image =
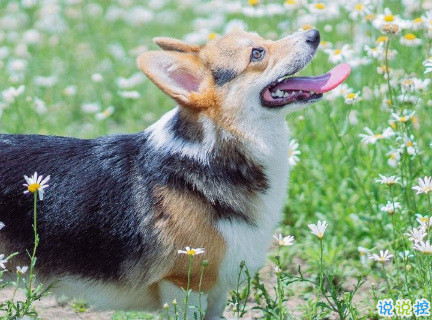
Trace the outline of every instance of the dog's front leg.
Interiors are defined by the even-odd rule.
[[[221,288],[215,287],[208,292],[207,301],[207,311],[204,320],[219,320],[223,317],[223,313],[225,309],[227,301],[227,291]]]

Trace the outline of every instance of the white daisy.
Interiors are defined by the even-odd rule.
[[[17,97],[21,95],[24,91],[26,86],[22,85],[17,88],[13,87],[11,87],[3,91],[2,90],[2,95],[5,102],[11,104],[9,103],[13,103]]]
[[[411,252],[407,250],[403,251],[402,251],[398,253],[398,254],[402,260],[406,261],[410,258],[413,257],[413,254],[409,253]]]
[[[27,272],[28,268],[28,266],[22,266],[24,267],[17,266],[16,269],[17,274],[21,276],[25,274]]]
[[[274,273],[278,274],[279,272],[280,274],[281,270],[278,266],[275,266],[274,269]]]
[[[139,99],[141,96],[139,92],[135,91],[119,91],[119,95],[124,98],[133,99]]]
[[[111,116],[114,112],[115,111],[115,107],[113,106],[109,106],[108,108],[101,112],[95,114],[95,118],[100,121],[104,120]]]
[[[407,148],[406,149],[406,150],[408,154],[413,156],[419,153],[417,142],[414,141],[414,135],[407,136],[409,135],[405,134],[404,133],[403,137],[396,139],[398,140],[402,139],[403,141],[401,145],[401,147]]]
[[[397,209],[401,209],[402,208],[400,203],[399,202],[395,202],[393,203],[389,201],[388,201],[386,205],[382,206],[380,210],[389,214],[389,215],[393,215]]]
[[[373,10],[373,6],[371,5],[370,1],[366,0],[367,1],[358,1],[354,0],[356,1],[349,1],[345,7],[349,14],[350,19],[355,20],[360,17],[362,18],[371,13],[371,10]]]
[[[432,72],[432,61],[430,60],[428,61],[424,64],[425,69],[426,68],[424,72],[424,74],[426,74]]]
[[[326,49],[323,51],[329,55],[329,61],[332,63],[336,64],[345,61],[347,61],[353,56],[354,52],[347,43],[339,49],[334,49],[336,50],[330,49]]]
[[[431,228],[432,226],[432,219],[429,217],[425,215],[425,216],[420,215],[422,214],[416,214],[417,217],[416,220],[421,226],[420,228],[427,230]]]
[[[422,44],[422,40],[421,39],[416,37],[413,33],[409,33],[400,38],[400,42],[403,46],[404,45],[411,47],[419,46]]]
[[[181,254],[192,255],[192,256],[204,253],[205,252],[204,248],[191,248],[187,246],[184,248],[187,250],[178,250],[178,253]]]
[[[391,186],[397,183],[401,185],[402,185],[400,182],[401,178],[396,176],[389,176],[389,177],[379,174],[379,175],[381,179],[379,179],[375,180],[375,183],[387,184],[385,185]]]
[[[429,90],[429,86],[431,82],[431,79],[425,79],[413,78],[414,86],[415,91],[419,93],[423,93]]]
[[[395,135],[395,132],[390,128],[389,127],[384,130],[383,133],[374,134],[370,128],[366,127],[363,129],[365,130],[367,134],[361,134],[357,135],[361,138],[361,142],[364,144],[375,144],[378,140],[385,139],[389,138]]]
[[[288,159],[289,163],[291,166],[295,166],[299,161],[300,160],[298,156],[299,155],[301,154],[301,151],[298,150],[299,145],[295,139],[293,139],[289,142],[288,155]]]
[[[421,194],[423,193],[427,194],[431,192],[432,192],[432,177],[429,177],[425,176],[424,179],[419,178],[418,181],[419,185],[417,186],[412,187],[412,189],[417,191],[417,194]]]
[[[316,235],[319,239],[322,239],[324,235],[326,229],[328,225],[326,221],[321,222],[320,219],[317,224],[318,225],[313,224],[309,224],[308,226],[311,230],[311,233]]]
[[[91,77],[92,81],[98,83],[102,82],[104,78],[103,77],[100,73],[95,73],[91,75]]]
[[[354,104],[358,102],[359,100],[359,96],[360,92],[356,92],[358,93],[349,93],[345,95],[345,103],[348,104]]]
[[[415,243],[422,241],[423,239],[427,234],[423,228],[421,227],[419,228],[413,228],[412,230],[408,230],[404,235],[408,236],[410,241],[412,241]]]
[[[274,237],[278,242],[279,246],[289,246],[293,245],[294,237],[289,235],[285,237],[282,236],[282,234],[275,234]]]
[[[393,167],[393,168],[397,167],[401,158],[402,150],[398,149],[391,148],[391,150],[387,153],[385,154],[390,157],[389,158],[387,162],[389,166]]]
[[[0,254],[0,268],[2,269],[6,269],[5,263],[6,264],[8,262],[7,258],[5,258],[4,254]]]
[[[369,258],[381,263],[383,263],[390,260],[395,255],[389,254],[388,250],[383,251],[381,249],[379,257],[377,254],[369,255]]]
[[[413,111],[410,113],[406,115],[403,114],[408,112],[406,111],[408,110],[403,110],[405,111],[401,114],[403,115],[399,115],[395,113],[392,113],[392,118],[389,120],[391,120],[403,123],[408,122],[412,117],[415,113],[415,111]]]
[[[24,192],[25,194],[38,192],[39,198],[39,199],[43,201],[44,189],[48,187],[49,185],[45,184],[50,180],[50,175],[48,175],[44,180],[42,175],[38,175],[36,171],[33,176],[30,177],[30,178],[25,175],[24,174],[24,179],[25,179],[27,183],[22,185],[27,188]]]
[[[370,47],[367,45],[364,46],[364,50],[365,50],[368,57],[376,59],[381,59],[385,58],[385,52],[384,45],[382,44],[380,44],[375,47]]]
[[[432,255],[432,245],[430,244],[430,240],[428,240],[425,242],[421,241],[417,243],[415,243],[413,247],[414,249],[419,251],[423,253],[428,255]]]

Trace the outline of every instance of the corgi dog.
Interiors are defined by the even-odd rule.
[[[8,268],[13,271],[16,265],[29,265],[28,252],[33,246],[33,200],[25,191],[23,176],[36,173],[51,177],[43,199],[37,203],[39,244],[36,265],[37,279],[45,284],[54,283],[53,291],[72,296],[79,296],[102,308],[117,309],[157,309],[176,298],[181,308],[188,277],[188,256],[177,252],[185,247],[204,248],[205,253],[194,256],[190,280],[191,300],[198,296],[201,261],[208,260],[202,285],[205,299],[206,320],[215,320],[223,316],[228,291],[236,287],[240,262],[244,261],[252,274],[262,266],[287,193],[289,132],[285,119],[287,113],[304,108],[321,99],[324,93],[333,89],[348,77],[351,68],[346,64],[339,65],[326,74],[314,77],[294,77],[314,56],[320,41],[318,30],[309,30],[275,41],[265,40],[257,34],[237,31],[213,40],[202,46],[188,44],[175,39],[161,37],[153,40],[162,50],[144,52],[138,59],[138,66],[147,77],[179,105],[141,133],[110,135],[88,140],[55,136],[0,134],[0,220],[5,226],[0,232],[0,254],[21,253],[8,262]]]

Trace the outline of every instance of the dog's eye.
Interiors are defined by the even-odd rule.
[[[260,47],[261,48],[253,48],[251,54],[251,61],[259,61],[263,59],[265,55],[265,51],[264,49]]]

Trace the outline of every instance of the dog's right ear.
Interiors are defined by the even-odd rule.
[[[196,54],[171,51],[149,51],[141,54],[138,58],[137,63],[141,71],[163,91],[177,101],[181,105],[192,107],[196,107],[196,103],[193,103],[193,96],[199,93],[201,84],[205,81],[206,69],[201,62]]]
[[[177,39],[165,37],[157,37],[152,40],[158,45],[158,46],[164,50],[169,51],[174,51],[188,53],[198,53],[200,50],[200,46],[196,45],[189,44]]]

